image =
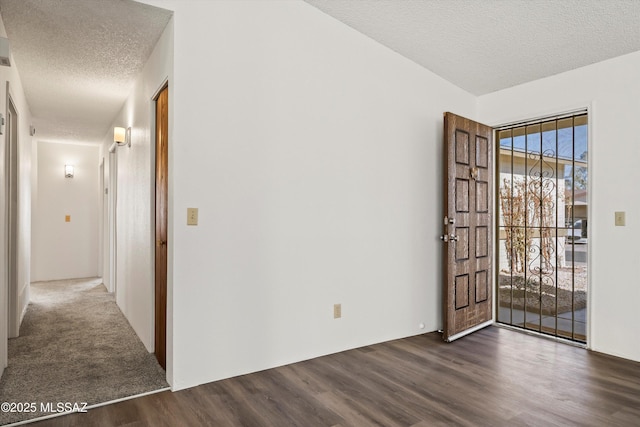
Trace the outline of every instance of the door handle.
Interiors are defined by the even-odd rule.
[[[446,234],[440,236],[440,240],[441,240],[446,243],[449,242],[453,242],[458,241],[459,237],[457,235],[451,234],[448,235]]]
[[[166,241],[162,240],[157,240],[156,243],[157,246],[164,246],[166,245]]]
[[[470,178],[475,181],[478,178],[479,170],[477,167],[472,167],[470,170]]]

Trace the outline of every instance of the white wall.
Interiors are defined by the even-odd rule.
[[[99,173],[98,162],[99,146],[52,143],[38,141],[38,197],[37,206],[34,212],[34,227],[32,261],[32,280],[37,281],[89,277],[97,277],[98,251],[99,187]],[[65,178],[64,167],[67,163],[74,166],[75,174],[73,178]],[[70,222],[65,222],[65,215],[70,215]]]
[[[476,98],[305,3],[284,1],[211,2],[146,0],[174,11],[175,57],[170,130],[170,219],[173,233],[168,247],[174,263],[169,285],[173,296],[173,324],[172,385],[177,389],[378,342],[436,330],[441,327],[440,256],[442,152],[442,113],[448,110],[474,118]],[[186,208],[198,207],[199,226],[186,226]],[[343,319],[333,320],[333,303],[342,303]]]
[[[113,127],[132,127],[132,147],[117,147],[117,276],[115,280],[116,299],[120,308],[146,347],[150,352],[154,350],[154,271],[153,256],[155,231],[152,225],[154,220],[154,168],[155,114],[153,97],[169,77],[171,87],[171,75],[173,62],[173,23],[169,22],[140,75],[122,109],[116,116],[102,146],[105,159],[106,182],[109,183],[109,148],[113,143]],[[108,243],[108,235],[103,237]],[[108,271],[108,265],[103,271]]]
[[[10,93],[18,113],[18,132],[19,142],[18,161],[19,165],[18,190],[18,255],[17,259],[18,297],[17,312],[23,314],[29,301],[31,230],[31,175],[32,139],[29,132],[29,127],[31,123],[31,114],[24,93],[22,85],[15,62],[12,57],[12,67],[0,67],[0,112],[6,119],[7,105],[6,82],[10,83]],[[6,195],[5,191],[6,163],[6,131],[0,138],[0,175],[3,183],[0,187],[0,199],[2,208],[0,210],[0,273],[0,327],[0,373],[7,363],[7,321],[6,314],[8,310],[6,273],[7,269],[6,261],[7,257],[6,248],[6,228],[7,220],[5,206]],[[0,36],[6,37],[6,32],[3,23],[0,18]]]
[[[637,243],[640,239],[640,201],[634,189],[640,178],[638,163],[640,156],[640,145],[636,128],[640,111],[640,52],[631,54],[544,79],[480,97],[478,101],[478,116],[480,121],[493,125],[571,110],[577,107],[590,107],[590,124],[589,177],[591,181],[589,206],[590,294],[590,324],[589,346],[594,350],[640,361],[640,344],[639,335],[640,313],[635,305],[640,298],[638,282],[638,265],[640,261],[640,250]],[[614,227],[614,211],[627,211],[627,227]]]

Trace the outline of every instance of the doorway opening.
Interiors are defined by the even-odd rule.
[[[117,269],[117,190],[117,177],[118,171],[116,146],[113,146],[109,151],[109,188],[107,196],[108,222],[108,254],[107,277],[103,277],[107,290],[115,295],[117,291],[117,279],[116,275]]]
[[[497,203],[497,242],[496,261],[498,266],[496,292],[497,322],[586,344],[587,294],[587,268],[589,244],[588,231],[588,118],[586,110],[570,114],[517,124],[496,129],[497,165],[496,199]]]

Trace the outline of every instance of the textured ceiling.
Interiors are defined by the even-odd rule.
[[[481,95],[640,50],[640,0],[403,0],[304,0],[310,4],[473,94]]]
[[[304,0],[310,4],[473,94],[480,95],[640,50],[640,1],[631,0]],[[121,107],[133,83],[171,16],[171,12],[129,0],[0,0],[0,11],[11,43],[15,63],[20,72],[39,140],[100,143],[112,120]]]
[[[0,0],[0,10],[11,45],[12,53],[22,81],[37,132],[37,139],[58,142],[71,142],[100,143],[107,132],[111,122],[122,106],[133,84],[170,18],[172,12],[128,0]]]

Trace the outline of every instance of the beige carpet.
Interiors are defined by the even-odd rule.
[[[0,413],[0,425],[7,424],[52,414],[50,411],[41,413],[42,404],[62,402],[96,404],[168,387],[165,379],[165,373],[157,363],[153,354],[149,354],[115,303],[113,294],[108,294],[100,279],[79,279],[36,283],[31,285],[31,301],[21,327],[20,337],[9,340],[9,363],[0,381],[0,402],[10,402],[35,403],[36,412],[5,412],[5,406]]]

